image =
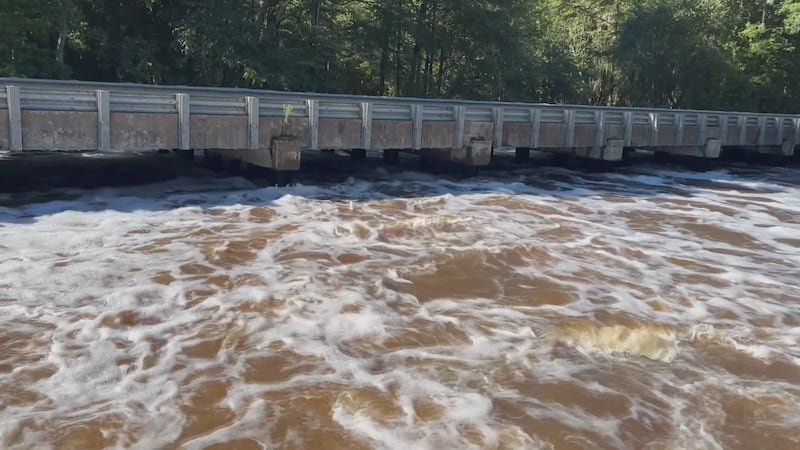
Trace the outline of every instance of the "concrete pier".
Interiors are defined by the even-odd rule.
[[[228,160],[227,165],[256,166],[284,173],[300,169],[303,151],[325,149],[349,154],[354,161],[364,159],[369,152],[382,152],[385,163],[397,164],[401,152],[413,154],[425,159],[473,167],[488,166],[495,151],[506,148],[516,149],[516,161],[525,161],[533,150],[589,160],[621,161],[627,152],[637,149],[654,151],[656,155],[677,155],[716,160],[725,148],[738,148],[751,153],[792,157],[800,144],[800,116],[730,112],[596,107],[561,105],[460,101],[293,93],[253,90],[16,79],[0,79],[0,151],[83,151],[124,152],[148,150],[206,151],[207,158]]]

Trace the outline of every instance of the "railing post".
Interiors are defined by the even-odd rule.
[[[721,145],[726,145],[727,141],[728,129],[728,116],[726,115],[720,115],[719,121],[720,119],[721,135],[720,139],[721,141]]]
[[[97,112],[98,145],[97,146],[99,151],[110,151],[110,91],[106,90],[96,90]]]
[[[411,108],[412,124],[412,140],[413,150],[421,150],[422,144],[423,107],[423,105],[412,104],[410,107]]]
[[[318,137],[319,125],[319,100],[307,100],[308,128],[309,126],[309,140],[308,144],[310,149],[318,149],[319,135]]]
[[[794,118],[794,140],[795,146],[800,146],[800,118],[796,118],[795,120]]]
[[[765,117],[762,116],[758,118],[758,126],[759,130],[758,135],[758,146],[764,146],[766,141],[766,124],[767,122]]]
[[[566,124],[565,137],[565,147],[574,147],[575,122],[575,110],[566,110],[565,113]]]
[[[704,113],[699,115],[698,120],[699,129],[698,138],[698,144],[702,146],[706,146],[707,134],[707,114]]]
[[[675,141],[675,145],[679,146],[683,145],[684,136],[685,116],[683,113],[676,113],[676,128]]]
[[[783,143],[784,131],[784,125],[783,118],[781,117],[777,117],[775,118],[777,127],[776,142],[777,145],[782,145]]]
[[[493,148],[497,149],[498,148],[502,147],[502,141],[504,129],[504,107],[494,107],[493,110],[494,130],[493,137]]]
[[[529,113],[530,114],[531,132],[530,130],[529,148],[534,149],[539,148],[540,130],[542,109],[531,109]]]
[[[624,146],[629,148],[632,144],[633,120],[633,113],[629,111],[623,113],[624,121]]]
[[[603,148],[605,145],[605,111],[601,110],[599,111],[595,111],[594,116],[594,120],[596,125],[595,148]]]
[[[658,145],[659,123],[659,118],[658,113],[649,113],[651,125],[650,146],[654,147]]]
[[[21,151],[23,148],[22,142],[21,113],[21,108],[20,91],[19,87],[13,86],[6,86],[8,110],[9,140],[9,147],[11,151]]]
[[[191,150],[190,141],[191,137],[190,128],[191,124],[190,113],[190,98],[189,94],[178,93],[176,94],[177,108],[179,117],[178,121],[179,135],[178,145],[180,150]]]
[[[251,150],[259,150],[259,143],[260,109],[260,102],[258,97],[248,96],[246,98],[246,106],[248,117],[248,148]]]
[[[738,116],[737,122],[739,126],[739,136],[737,145],[746,145],[747,133],[748,121],[746,116]]]
[[[372,104],[369,102],[361,102],[361,117],[362,121],[361,126],[361,148],[365,150],[370,149],[371,145],[372,110]]]
[[[466,115],[466,110],[465,106],[462,105],[454,107],[455,123],[455,128],[454,143],[453,147],[456,149],[462,149],[464,146],[464,138]]]

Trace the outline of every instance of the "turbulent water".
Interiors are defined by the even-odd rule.
[[[341,183],[302,181],[288,188],[263,187],[243,178],[181,178],[137,187],[53,191],[2,196],[0,223],[0,448],[75,449],[113,448],[260,449],[797,449],[800,439],[800,171],[780,168],[729,169],[701,172],[641,166],[602,174],[583,174],[556,168],[505,171],[462,181],[404,171],[366,170]]]

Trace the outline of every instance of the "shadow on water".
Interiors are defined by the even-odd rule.
[[[339,201],[363,201],[453,195],[493,194],[546,196],[566,199],[580,197],[690,196],[698,189],[730,190],[767,193],[800,184],[800,171],[795,163],[793,167],[760,166],[714,161],[713,166],[699,167],[690,160],[655,165],[646,157],[635,158],[626,164],[609,167],[590,166],[566,167],[557,165],[541,155],[523,163],[515,163],[512,152],[496,155],[491,166],[482,170],[478,176],[467,177],[453,172],[432,173],[419,171],[418,158],[405,154],[397,166],[386,166],[375,153],[365,161],[352,161],[348,158],[326,154],[304,154],[303,167],[288,187],[275,187],[267,171],[242,174],[223,174],[206,169],[201,164],[158,153],[115,155],[79,154],[33,154],[0,156],[0,223],[32,223],[39,217],[68,211],[81,212],[113,211],[122,212],[170,210],[190,206],[209,208],[237,205],[270,206],[277,200],[288,195],[318,200]]]

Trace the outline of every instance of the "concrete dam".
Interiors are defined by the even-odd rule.
[[[202,149],[207,158],[287,172],[300,169],[303,150],[342,150],[357,159],[365,156],[367,151],[382,151],[386,163],[396,162],[400,153],[414,153],[425,159],[447,161],[474,168],[488,165],[496,148],[514,148],[518,159],[524,159],[534,150],[603,161],[620,161],[630,149],[710,159],[718,158],[725,147],[751,153],[793,156],[800,146],[800,116],[741,112],[681,110],[424,99],[279,92],[263,90],[0,78],[0,152],[48,151],[94,151],[114,153],[153,150],[171,150],[188,153]]]

